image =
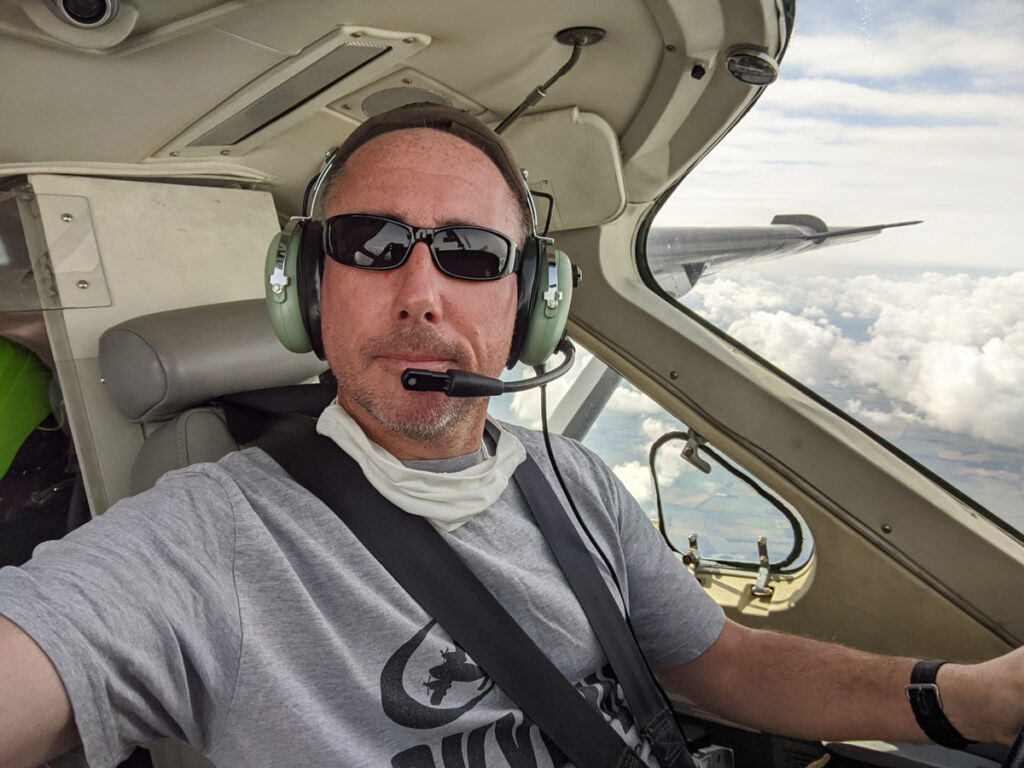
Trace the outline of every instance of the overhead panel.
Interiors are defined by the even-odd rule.
[[[197,157],[214,155],[242,155],[341,97],[361,88],[393,70],[406,59],[428,46],[431,38],[422,34],[348,26],[342,26],[261,75],[200,119],[156,153],[156,157]]]

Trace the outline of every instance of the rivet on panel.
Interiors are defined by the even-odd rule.
[[[676,380],[680,377],[679,376],[678,372],[673,370],[672,372],[671,370],[669,375],[671,380]]]
[[[172,151],[168,154],[172,157],[178,157],[180,153],[177,151]]]
[[[71,213],[65,213],[61,215],[61,220],[66,223],[69,223],[73,221],[73,217]]]
[[[665,46],[666,51],[670,52],[674,52],[678,49],[677,48],[674,44],[669,44]]]
[[[220,151],[221,156],[226,156],[230,154],[230,150],[226,149],[224,149]]]
[[[881,526],[881,531],[885,534],[891,534],[893,529],[891,524],[886,523]]]
[[[408,85],[412,83],[412,80],[409,78],[402,78],[401,82],[404,84]]]
[[[82,279],[77,281],[76,287],[80,289],[86,289],[90,286],[87,280]]]
[[[410,44],[416,42],[416,38],[412,37],[407,37],[403,39],[403,42]]]
[[[356,31],[351,33],[351,37],[355,38],[359,38],[363,36],[365,33],[361,31]]]

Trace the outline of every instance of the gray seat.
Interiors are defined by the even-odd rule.
[[[134,318],[108,329],[99,340],[99,362],[107,393],[119,411],[131,421],[142,423],[146,436],[132,469],[131,493],[148,489],[164,472],[202,461],[215,461],[238,447],[227,429],[223,414],[208,403],[219,395],[298,383],[321,374],[328,367],[312,353],[297,355],[285,349],[277,340],[262,298],[173,310]]]
[[[165,472],[199,462],[214,461],[238,447],[227,428],[222,412],[208,403],[220,395],[298,383],[321,374],[328,367],[312,353],[301,355],[287,351],[276,338],[263,298],[161,312],[135,318],[108,329],[99,340],[99,364],[107,393],[123,416],[142,425],[146,435],[132,468],[130,489],[133,494],[148,489]],[[155,768],[215,768],[210,761],[182,743],[167,741],[150,746]]]

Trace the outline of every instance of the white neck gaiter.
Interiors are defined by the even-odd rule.
[[[494,503],[505,489],[513,473],[526,456],[525,449],[517,438],[499,427],[499,437],[494,455],[475,465],[460,471],[449,473],[425,471],[408,467],[383,448],[370,440],[355,421],[335,400],[322,412],[317,424],[318,433],[332,440],[358,463],[370,484],[387,499],[405,512],[424,517],[441,530],[448,531],[454,530]]]

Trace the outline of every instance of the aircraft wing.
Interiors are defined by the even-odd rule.
[[[776,215],[769,226],[731,227],[655,227],[651,229],[647,245],[647,261],[655,278],[678,298],[688,292],[700,278],[713,273],[722,267],[736,263],[774,259],[817,248],[859,240],[876,235],[885,229],[922,223],[917,221],[850,227],[829,228],[821,218],[807,214]]]

